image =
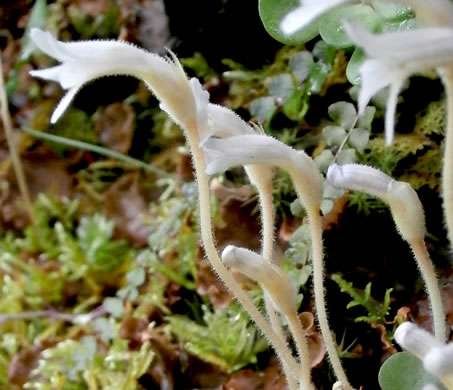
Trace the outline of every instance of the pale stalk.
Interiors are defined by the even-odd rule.
[[[252,176],[247,169],[251,182],[256,186],[258,192],[262,224],[262,257],[272,263],[273,257],[274,229],[274,216],[272,192],[272,175],[269,181],[255,176]],[[266,312],[272,328],[277,335],[286,345],[286,338],[283,331],[279,315],[265,290],[263,288]],[[287,381],[289,390],[297,390],[297,383],[296,379],[291,373],[287,364],[282,359],[282,368]],[[263,169],[269,169],[271,168],[263,167]],[[289,348],[287,353],[290,354]]]
[[[8,108],[8,102],[6,94],[3,73],[3,68],[1,54],[0,55],[0,94],[1,116],[6,137],[13,167],[20,192],[22,195],[25,207],[30,219],[31,223],[35,224],[35,220],[33,207],[30,194],[27,186],[24,172],[16,145],[15,143],[11,119]]]
[[[331,365],[337,380],[342,382],[345,390],[349,390],[353,389],[347,378],[339,357],[336,344],[334,340],[329,326],[326,307],[324,288],[324,273],[323,256],[322,233],[322,221],[318,208],[307,211],[311,231],[312,241],[312,257],[313,275],[314,297],[317,317],[320,330],[324,341]]]
[[[443,77],[443,82],[445,86],[447,97],[447,125],[445,133],[445,147],[443,159],[442,182],[442,190],[444,213],[446,221],[448,237],[450,242],[450,247],[453,247],[453,66],[442,68],[441,73]]]
[[[302,374],[300,380],[300,390],[313,390],[315,389],[311,381],[311,369],[309,352],[307,339],[304,331],[301,324],[296,311],[293,313],[286,316],[292,334],[295,341],[298,352]]]
[[[186,128],[186,135],[192,152],[195,175],[197,179],[199,199],[199,212],[201,236],[205,253],[213,268],[228,289],[232,292],[235,297],[243,306],[257,326],[263,333],[282,361],[286,363],[295,377],[299,377],[300,370],[296,361],[289,351],[286,344],[272,329],[264,317],[256,307],[248,295],[239,285],[220,259],[214,243],[211,219],[211,214],[209,184],[207,176],[205,172],[206,166],[203,152],[199,146],[199,141],[196,127]]]
[[[322,220],[319,214],[320,210],[319,205],[305,205],[310,226],[312,241],[312,257],[313,275],[314,297],[317,318],[319,327],[324,341],[331,366],[338,381],[341,381],[345,390],[349,390],[353,389],[348,380],[340,360],[335,342],[330,329],[327,316],[323,281],[324,277],[323,252],[322,235]],[[303,193],[305,185],[303,178],[299,174],[296,168],[288,171],[292,178],[296,191],[299,195]]]
[[[453,390],[453,375],[449,374],[451,375],[447,375],[441,378],[441,380],[444,385],[447,389],[448,390]]]
[[[442,299],[438,281],[436,275],[434,268],[425,244],[424,240],[420,239],[409,243],[413,252],[415,259],[420,270],[425,283],[432,312],[435,337],[444,344],[446,340],[446,316],[443,307]]]

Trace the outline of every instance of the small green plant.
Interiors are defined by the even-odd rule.
[[[214,312],[203,305],[203,318],[204,324],[199,324],[183,316],[172,316],[168,317],[169,328],[175,336],[183,342],[187,351],[205,361],[216,365],[226,372],[233,372],[244,366],[257,363],[257,354],[267,349],[267,343],[250,321],[248,317],[235,303],[224,309],[218,309]]]
[[[392,287],[386,290],[382,303],[381,303],[371,296],[371,291],[372,283],[370,282],[367,284],[364,290],[360,290],[354,287],[352,283],[345,280],[338,274],[332,274],[331,279],[335,281],[343,292],[349,295],[353,300],[347,304],[347,309],[358,306],[362,307],[368,313],[365,315],[356,317],[353,321],[360,322],[366,322],[372,325],[379,324],[386,324],[386,316],[388,315],[390,308]]]

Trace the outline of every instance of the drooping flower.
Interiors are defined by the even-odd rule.
[[[398,95],[405,80],[414,74],[427,70],[444,66],[453,63],[453,28],[439,27],[425,28],[409,31],[375,34],[371,33],[359,25],[344,22],[345,29],[354,43],[365,51],[368,57],[360,67],[361,81],[361,88],[359,96],[359,113],[362,113],[372,96],[385,87],[390,86],[390,90],[386,108],[385,127],[385,138],[388,145],[393,142],[394,134],[394,120]]]
[[[66,110],[77,93],[85,84],[100,77],[112,75],[130,75],[142,79],[166,108],[166,110],[176,122],[182,126],[186,126],[194,117],[196,111],[193,91],[179,62],[170,52],[172,59],[164,58],[124,42],[118,41],[96,41],[62,42],[54,38],[51,33],[36,29],[32,29],[30,36],[38,48],[61,63],[51,68],[31,71],[31,75],[42,79],[55,81],[68,91],[58,105],[51,117],[51,122],[55,123]]]
[[[302,151],[297,151],[274,138],[263,134],[245,134],[247,135],[233,136],[223,139],[209,138],[205,143],[203,148],[205,153],[207,164],[206,173],[210,175],[222,172],[230,168],[238,166],[260,164],[270,166],[276,166],[284,169],[298,177],[302,177],[301,182],[303,182],[303,193],[299,193],[302,203],[311,206],[319,205],[321,197],[321,182],[319,170],[311,158]]]
[[[286,15],[282,21],[280,26],[283,33],[289,35],[306,26],[318,17],[332,8],[351,1],[353,0],[301,0],[301,5]]]
[[[376,168],[359,164],[346,164],[341,166],[337,164],[333,164],[328,168],[327,178],[328,182],[334,187],[364,192],[380,199],[386,202],[390,206],[395,223],[403,239],[411,243],[417,240],[424,239],[425,233],[425,221],[423,207],[415,191],[408,183],[397,181]]]
[[[398,327],[395,333],[395,338],[399,345],[422,361],[426,371],[442,380],[450,390],[453,381],[453,343],[446,344],[439,341],[432,335],[425,330],[420,328],[414,324],[409,322],[405,322]]]
[[[284,34],[290,35],[303,28],[308,25],[321,15],[338,6],[348,3],[357,3],[360,1],[354,0],[300,0],[300,6],[288,13],[282,21],[280,27]],[[446,26],[453,26],[453,4],[448,0],[386,0],[386,1],[405,5],[409,6],[415,10],[417,17],[423,25]]]

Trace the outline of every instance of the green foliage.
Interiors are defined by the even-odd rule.
[[[388,212],[388,206],[382,201],[365,193],[357,191],[351,191],[348,195],[348,207],[355,207],[358,214],[363,214],[368,217],[373,212],[381,213]]]
[[[380,369],[379,376],[379,383],[382,389],[383,390],[422,390],[426,384],[433,384],[439,389],[444,389],[439,382],[439,380],[426,372],[423,367],[423,363],[419,359],[407,352],[400,352],[387,359]]]
[[[213,312],[203,305],[203,319],[205,324],[201,325],[183,316],[171,316],[167,318],[171,332],[184,343],[185,349],[190,353],[205,361],[217,366],[226,372],[232,372],[250,364],[257,363],[257,354],[267,349],[267,343],[250,321],[248,315],[235,303],[224,309],[218,309]]]
[[[89,39],[94,37],[107,38],[117,36],[119,30],[120,10],[117,2],[113,0],[108,0],[106,3],[106,8],[104,12],[99,13],[94,17],[90,15],[82,13],[77,5],[70,5],[68,8],[68,14],[70,22],[79,35],[84,39]]]
[[[290,35],[284,35],[280,28],[281,21],[290,12],[300,6],[300,2],[296,0],[259,0],[260,17],[266,30],[272,37],[281,42],[288,45],[303,44],[314,38],[319,34],[326,43],[337,48],[347,48],[352,46],[352,42],[347,35],[342,25],[344,19],[354,23],[359,23],[371,31],[399,31],[415,27],[415,20],[413,14],[408,7],[385,3],[378,1],[372,1],[371,4],[365,3],[341,6],[331,9],[303,28]],[[359,83],[359,77],[358,68],[363,59],[362,52],[356,49],[353,55],[353,59],[348,66],[347,76],[350,81],[355,84]]]
[[[293,234],[289,242],[289,246],[285,253],[285,260],[281,266],[282,269],[291,282],[296,291],[299,291],[307,282],[312,272],[311,259],[312,254],[311,251],[311,232],[308,224],[302,224]]]
[[[331,277],[339,286],[342,292],[346,293],[353,299],[347,306],[348,309],[356,306],[360,306],[366,310],[367,315],[356,317],[355,322],[366,322],[373,325],[379,323],[385,323],[385,318],[389,311],[391,298],[390,295],[393,289],[391,288],[386,290],[384,298],[382,303],[380,303],[371,296],[371,282],[368,283],[363,291],[361,291],[354,287],[352,283],[345,280],[338,274],[333,274]]]
[[[147,370],[153,358],[154,354],[151,350],[149,342],[144,342],[139,351],[132,351],[128,349],[127,342],[117,339],[106,352],[99,348],[95,336],[85,336],[78,341],[69,339],[59,343],[54,347],[44,351],[36,369],[33,370],[33,379],[24,385],[24,389],[41,390],[53,390],[57,388],[65,390],[80,390],[101,388],[107,390],[137,390],[142,388],[137,381]]]

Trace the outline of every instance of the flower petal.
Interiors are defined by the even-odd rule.
[[[207,164],[206,173],[210,175],[221,172],[233,167],[251,164],[261,164],[281,166],[284,161],[288,162],[289,155],[296,152],[291,148],[272,137],[260,135],[243,135],[239,136],[234,136],[222,139],[209,138],[205,143],[203,148],[207,159]]]
[[[52,124],[56,123],[58,119],[62,116],[71,103],[73,99],[78,92],[82,86],[78,86],[80,87],[75,87],[69,90],[60,101],[54,111],[51,117],[51,122]]]
[[[76,88],[96,78],[109,75],[130,75],[144,80],[146,84],[161,102],[175,122],[187,129],[197,126],[196,105],[193,92],[185,74],[179,62],[171,51],[170,54],[171,59],[164,58],[124,42],[112,41],[59,42],[49,33],[33,28],[31,35],[33,40],[41,50],[63,63],[59,66],[47,71],[33,72],[33,75],[58,81],[66,89]]]
[[[385,138],[387,146],[392,145],[394,137],[394,124],[396,112],[397,101],[399,93],[404,82],[404,79],[398,79],[391,83],[388,99],[386,104],[385,123]]]
[[[301,0],[301,6],[288,13],[281,22],[280,27],[284,34],[289,35],[304,27],[331,8],[352,0]]]
[[[198,79],[192,77],[189,81],[195,101],[197,117],[197,124],[200,140],[206,137],[209,131],[208,126],[208,115],[209,93],[203,89],[201,84]]]
[[[394,80],[402,77],[402,72],[396,67],[385,62],[373,59],[369,59],[364,61],[360,68],[361,84],[358,101],[359,111],[359,115],[362,115],[367,105],[371,99],[377,92],[391,84]]]
[[[338,188],[354,190],[364,192],[380,198],[385,197],[387,194],[389,186],[393,179],[379,170],[369,166],[358,164],[346,164],[341,166],[337,164],[331,164],[328,170],[327,177],[328,182],[333,186]]]

